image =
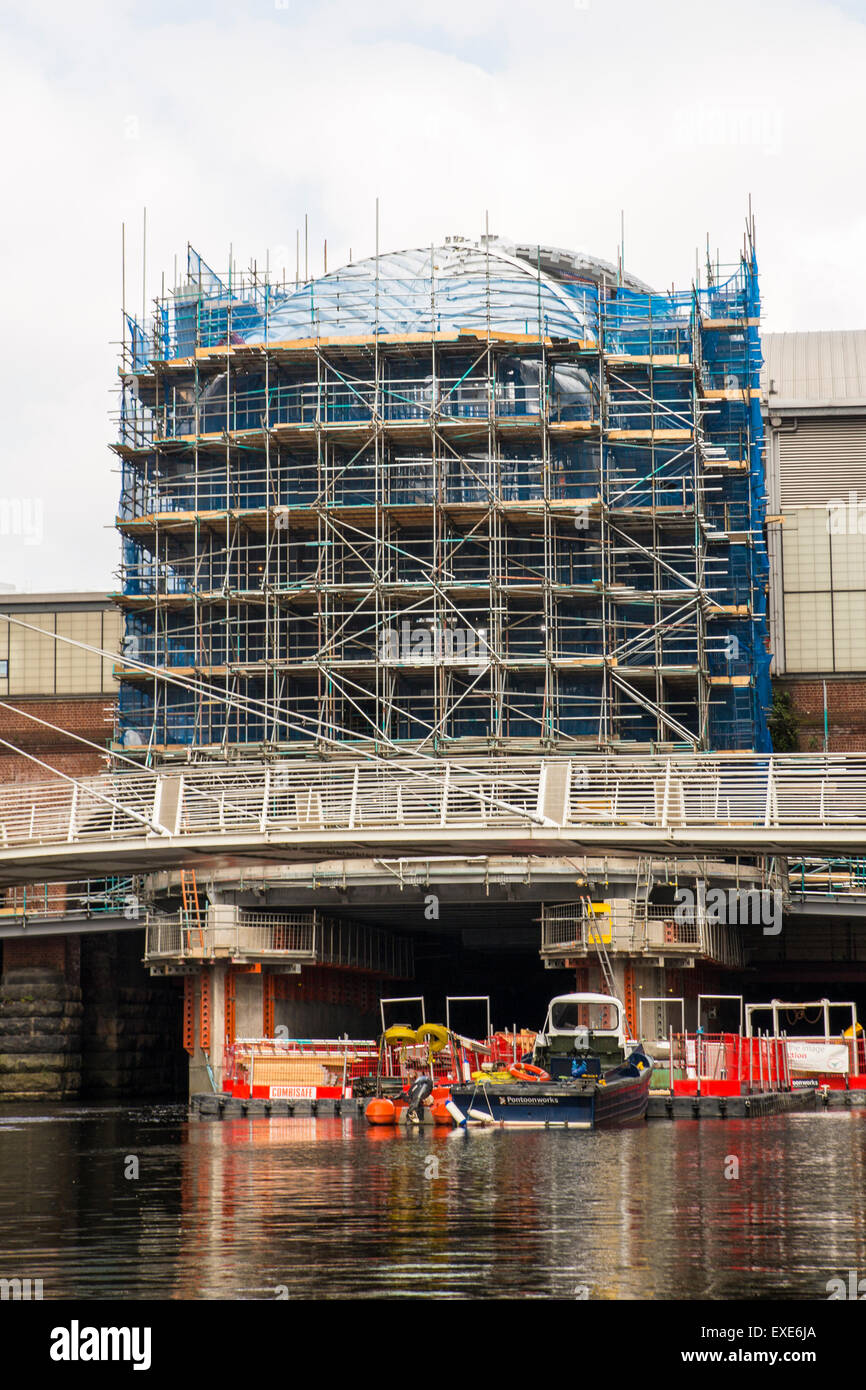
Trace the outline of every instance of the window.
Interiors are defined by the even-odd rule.
[[[0,659],[0,679],[8,679],[8,660],[4,659]]]
[[[561,1001],[552,1005],[551,1018],[551,1026],[554,1031],[569,1031],[579,1028],[587,1028],[593,1031],[615,1031],[618,1026],[618,1010],[613,1002],[609,1005],[591,1002],[581,1003]]]

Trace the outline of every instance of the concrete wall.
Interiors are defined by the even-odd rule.
[[[235,973],[235,1029],[237,1037],[263,1037],[263,978],[262,974],[246,973]]]
[[[0,1100],[62,1100],[76,1097],[80,1092],[82,1060],[82,1013],[78,942],[68,938],[44,938],[31,942],[15,940],[3,943],[3,973],[0,977]]]
[[[142,964],[144,932],[98,934],[82,938],[81,958],[82,1026],[82,1096],[174,1097],[185,1094],[186,1056],[182,1047],[182,982],[178,977],[152,978]]]
[[[182,1048],[182,992],[178,978],[152,979],[141,964],[145,933],[106,933],[96,935],[13,939],[3,942],[3,965],[0,980],[0,1098],[55,1101],[85,1097],[173,1098],[184,1093],[187,1060]]]

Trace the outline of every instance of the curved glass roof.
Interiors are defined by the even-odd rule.
[[[346,265],[286,294],[273,292],[268,307],[268,337],[271,341],[319,336],[395,334],[497,330],[522,334],[579,337],[595,322],[597,287],[589,280],[560,281],[545,270],[499,248],[458,243],[393,252]],[[243,333],[244,341],[262,341],[264,323]]]
[[[423,334],[495,333],[593,340],[597,337],[599,288],[605,280],[620,300],[623,311],[652,292],[642,282],[587,254],[541,245],[533,247],[490,237],[476,243],[453,237],[442,245],[396,251],[364,259],[295,286],[245,276],[220,278],[190,246],[187,284],[160,302],[157,317],[144,327],[128,317],[133,368],[142,371],[154,357],[186,357],[197,347],[274,343],[296,340]]]

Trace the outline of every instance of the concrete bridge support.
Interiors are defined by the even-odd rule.
[[[128,1096],[139,1098],[170,1097],[183,1093],[183,1054],[181,1045],[182,994],[177,979],[152,979],[142,964],[144,933],[129,933],[108,933],[83,937],[81,949],[81,976],[83,1003],[82,1052],[82,1093],[90,1098]]]
[[[191,1010],[186,1030],[186,1045],[189,1058],[189,1096],[223,1088],[225,1045],[236,1038],[337,1038],[343,1036],[374,1039],[380,1030],[377,1000],[384,987],[381,981],[365,974],[346,983],[352,972],[323,968],[302,968],[300,975],[268,970],[266,964],[257,969],[217,961],[186,977]]]
[[[3,951],[3,972],[0,978],[0,1101],[59,1101],[76,1098],[82,1085],[82,993],[80,985],[80,951],[78,938],[53,937],[27,941],[5,941]]]
[[[153,980],[143,967],[144,931],[122,932],[107,931],[88,935],[75,933],[9,937],[2,942],[3,960],[0,981],[0,1100],[59,1102],[84,1097],[173,1097],[182,1092],[183,1074],[181,1040],[182,997],[177,979]]]

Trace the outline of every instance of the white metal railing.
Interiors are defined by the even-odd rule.
[[[541,955],[557,955],[568,954],[570,950],[583,951],[587,946],[587,912],[585,900],[572,903],[542,903],[541,922]]]
[[[571,954],[594,954],[596,934],[610,952],[626,951],[691,956],[701,954],[732,967],[743,966],[743,953],[739,934],[727,924],[716,921],[705,912],[672,905],[632,903],[628,900],[613,900],[611,913],[592,913],[584,899],[569,903],[546,903],[541,906],[541,953],[543,957],[566,957]]]
[[[151,912],[147,914],[145,958],[149,960],[176,959],[202,960],[220,955],[231,958],[272,956],[301,963],[338,966],[396,978],[410,978],[414,975],[413,943],[407,938],[397,937],[366,924],[329,918],[316,910],[259,914],[236,909],[232,917],[216,916],[210,908],[198,918],[184,911],[173,914]]]
[[[316,761],[300,757],[271,764],[189,764],[178,770],[110,773],[74,781],[65,777],[0,788],[0,859],[11,858],[15,847],[215,836],[228,840],[307,831],[322,839],[345,830],[360,839],[379,830],[432,831],[519,827],[614,829],[629,834],[640,829],[674,831],[707,827],[732,830],[729,844],[739,839],[759,844],[761,835],[744,836],[743,831],[794,830],[805,847],[818,829],[854,836],[866,846],[866,754],[620,756],[596,754],[578,758],[502,757],[426,760],[411,757],[362,761]]]

